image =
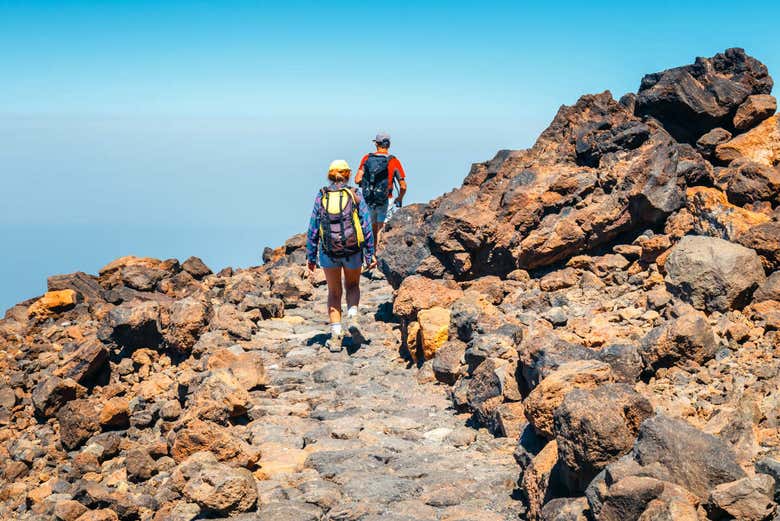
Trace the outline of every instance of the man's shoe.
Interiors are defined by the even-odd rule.
[[[343,347],[342,343],[344,335],[343,332],[338,334],[334,334],[332,333],[330,338],[326,342],[326,346],[330,352],[338,352],[342,351]]]

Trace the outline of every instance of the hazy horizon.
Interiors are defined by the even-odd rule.
[[[774,35],[780,7],[767,1],[739,7],[739,27],[732,27],[735,7],[727,2],[658,3],[654,10],[607,1],[596,6],[567,2],[530,7],[507,2],[400,4],[379,9],[358,2],[264,4],[227,1],[214,6],[192,1],[112,3],[33,1],[0,3],[0,169],[4,198],[0,218],[0,234],[5,254],[0,262],[0,310],[43,292],[48,275],[78,271],[93,272],[121,255],[176,257],[200,256],[214,270],[258,264],[263,247],[276,245],[305,229],[313,197],[332,158],[345,158],[354,166],[371,147],[370,138],[379,130],[393,134],[393,152],[402,160],[409,176],[409,202],[424,202],[459,185],[472,163],[489,159],[500,149],[529,147],[563,104],[572,104],[582,94],[611,90],[615,97],[636,91],[643,76],[739,45],[780,75],[780,50]]]

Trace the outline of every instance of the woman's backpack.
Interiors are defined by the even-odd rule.
[[[361,189],[366,202],[369,206],[376,207],[387,204],[390,187],[389,182],[390,177],[389,172],[389,163],[393,156],[381,154],[369,154],[363,166],[363,176],[360,183]]]
[[[358,210],[359,199],[353,188],[344,188],[332,190],[326,187],[321,190],[320,220],[320,235],[323,252],[332,258],[340,258],[347,257],[361,251],[364,243],[364,238]]]

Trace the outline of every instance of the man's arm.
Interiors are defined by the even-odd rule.
[[[396,198],[396,205],[400,206],[407,191],[407,187],[405,179],[405,173],[402,166],[400,162],[397,158],[393,157],[391,167],[393,174],[393,179],[398,185],[398,195]]]

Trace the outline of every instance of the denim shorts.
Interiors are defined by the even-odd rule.
[[[342,267],[353,270],[361,267],[363,260],[363,256],[362,252],[359,252],[347,257],[339,258],[331,258],[320,249],[318,259],[320,267],[325,268],[335,268]]]
[[[388,205],[389,201],[385,201],[384,205],[378,206],[369,206],[369,212],[371,217],[372,223],[384,223],[386,219],[388,210]]]

